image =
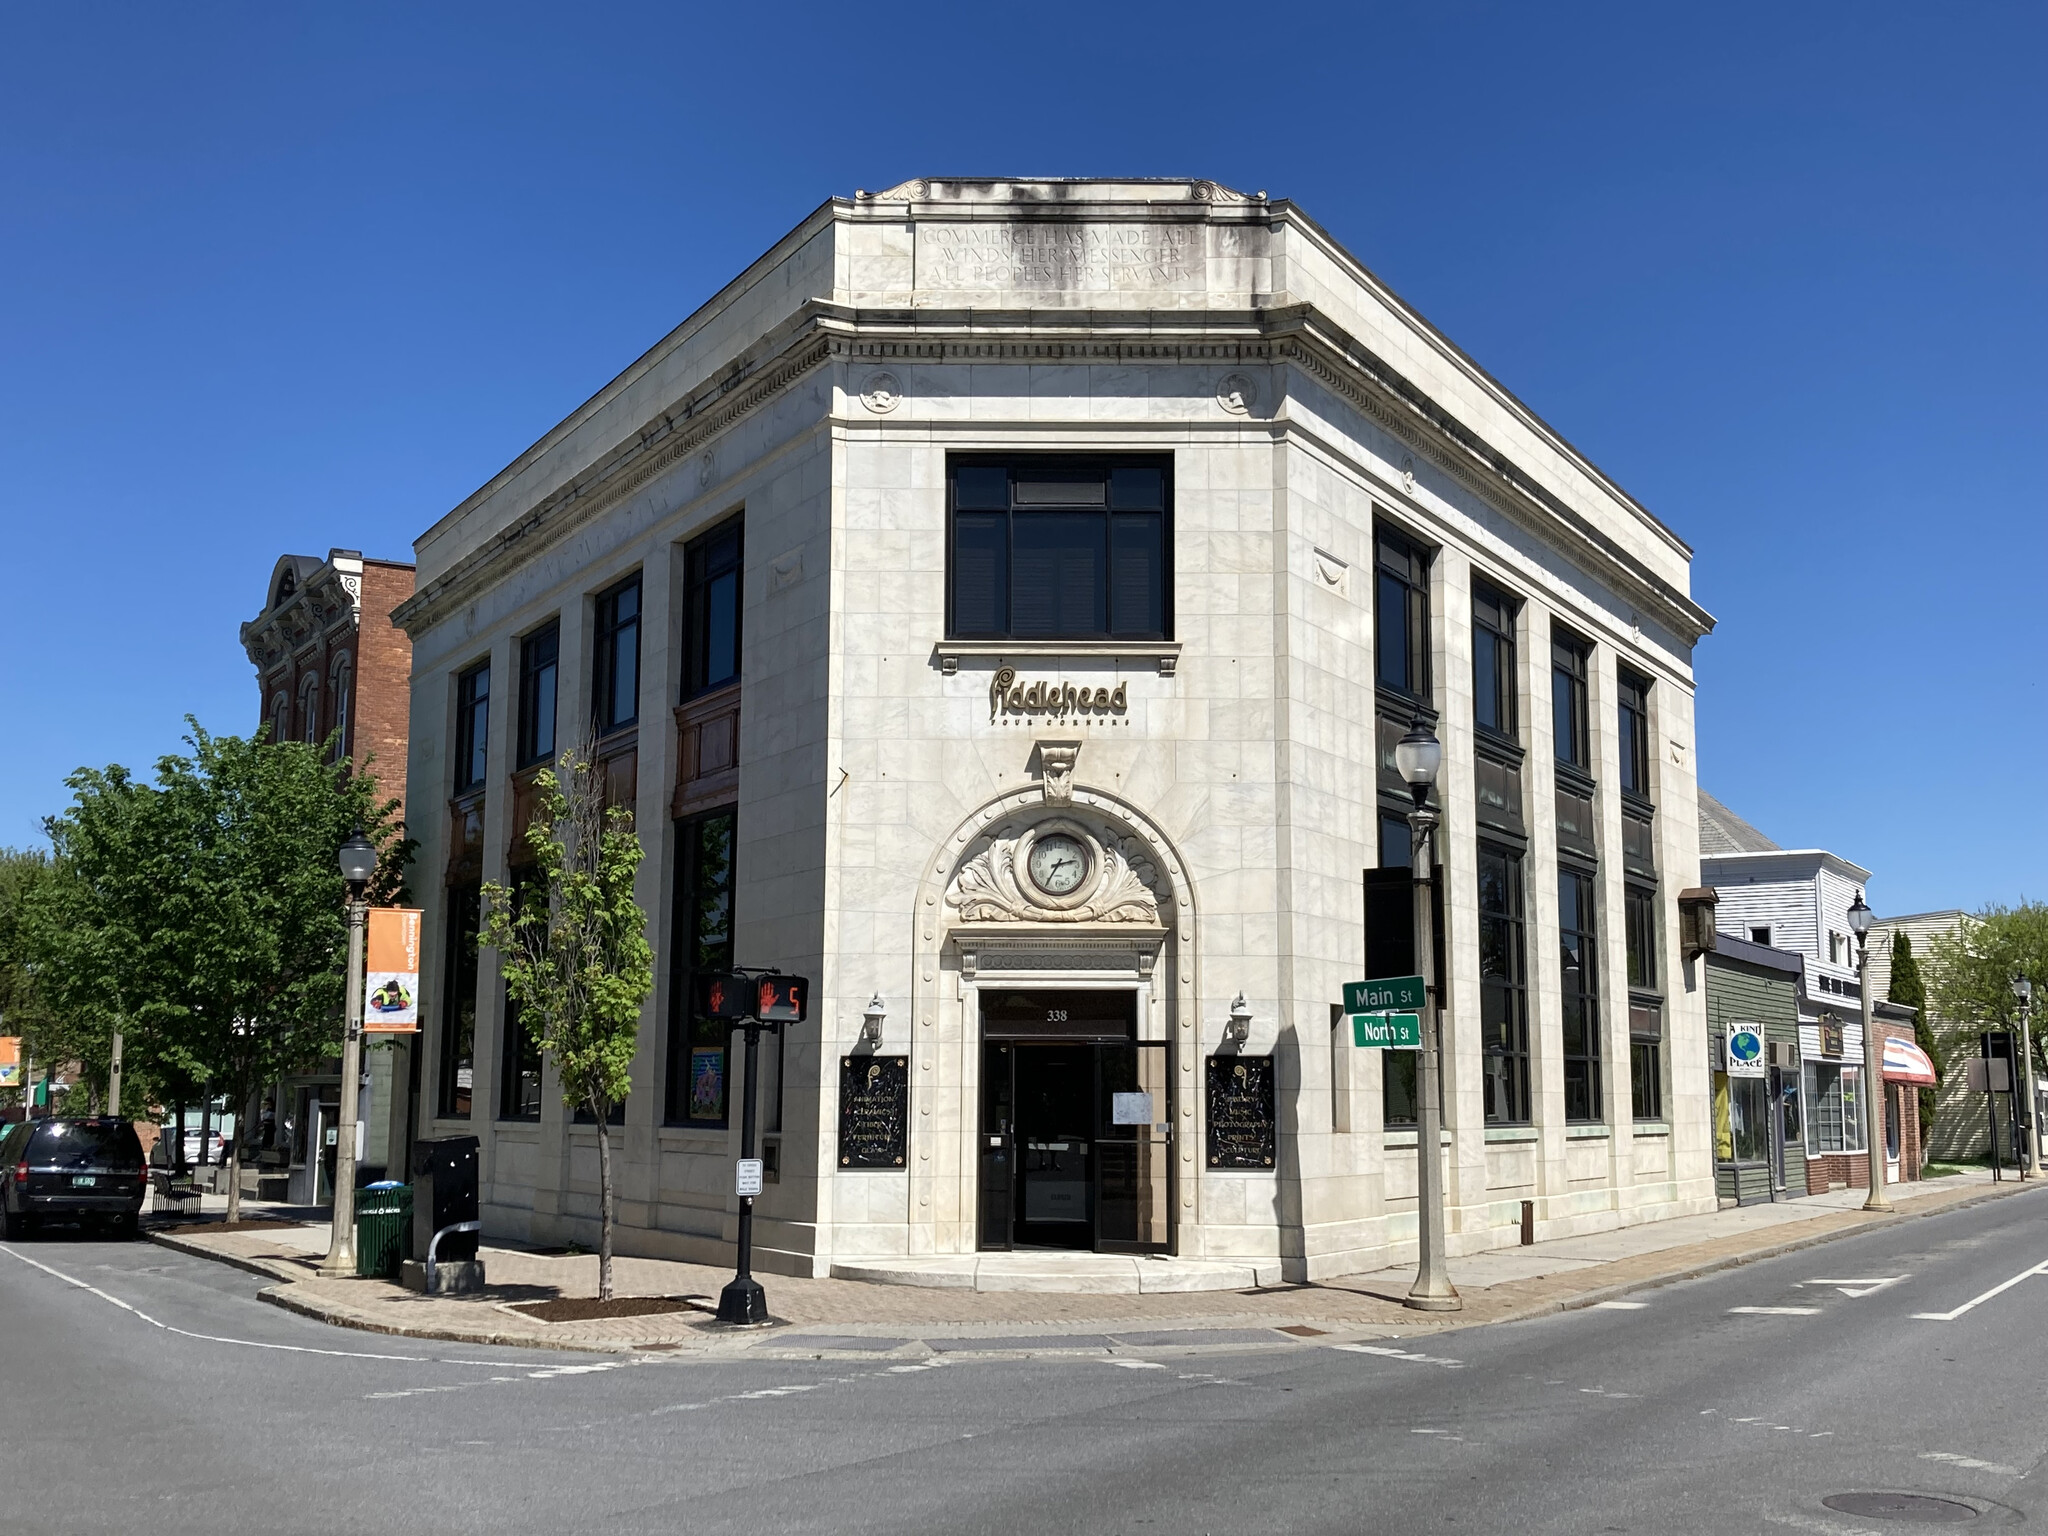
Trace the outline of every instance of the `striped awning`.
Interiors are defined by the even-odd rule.
[[[1882,1073],[1885,1080],[1931,1085],[1935,1084],[1936,1078],[1931,1060],[1923,1050],[1913,1042],[1899,1037],[1887,1037],[1883,1043]]]

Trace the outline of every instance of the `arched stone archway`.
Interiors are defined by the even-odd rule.
[[[1119,794],[1078,786],[1056,801],[1042,783],[994,797],[966,817],[931,852],[916,897],[912,1010],[912,1113],[907,1251],[914,1254],[974,1252],[979,1245],[980,988],[993,985],[1131,988],[1138,992],[1139,1038],[1165,1041],[1171,1058],[1170,1120],[1175,1161],[1173,1224],[1181,1253],[1197,1252],[1199,1167],[1193,1154],[1200,1141],[1198,904],[1186,862],[1162,828]],[[1089,853],[1089,879],[1065,896],[1049,897],[1028,877],[1031,853],[1041,840],[1065,837],[1081,842]]]

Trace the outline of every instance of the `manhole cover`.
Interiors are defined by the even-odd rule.
[[[1852,1492],[1826,1497],[1822,1505],[1841,1513],[1913,1523],[1958,1523],[1974,1519],[1979,1512],[1972,1506],[1948,1499],[1903,1493],[1879,1492]]]

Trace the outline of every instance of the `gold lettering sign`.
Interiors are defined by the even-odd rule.
[[[1128,708],[1126,684],[1120,682],[1114,687],[1079,686],[1055,680],[1018,681],[1014,669],[1006,666],[995,672],[990,685],[991,720],[1003,714],[1042,714],[1058,717],[1086,714],[1123,714]]]

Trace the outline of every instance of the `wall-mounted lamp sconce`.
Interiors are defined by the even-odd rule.
[[[1224,1030],[1224,1042],[1242,1045],[1248,1041],[1252,1017],[1252,1012],[1241,990],[1233,1000],[1229,1017]]]
[[[885,1006],[877,990],[873,995],[863,1014],[860,1042],[873,1047],[879,1047],[882,1041],[882,1033],[886,1015]]]

